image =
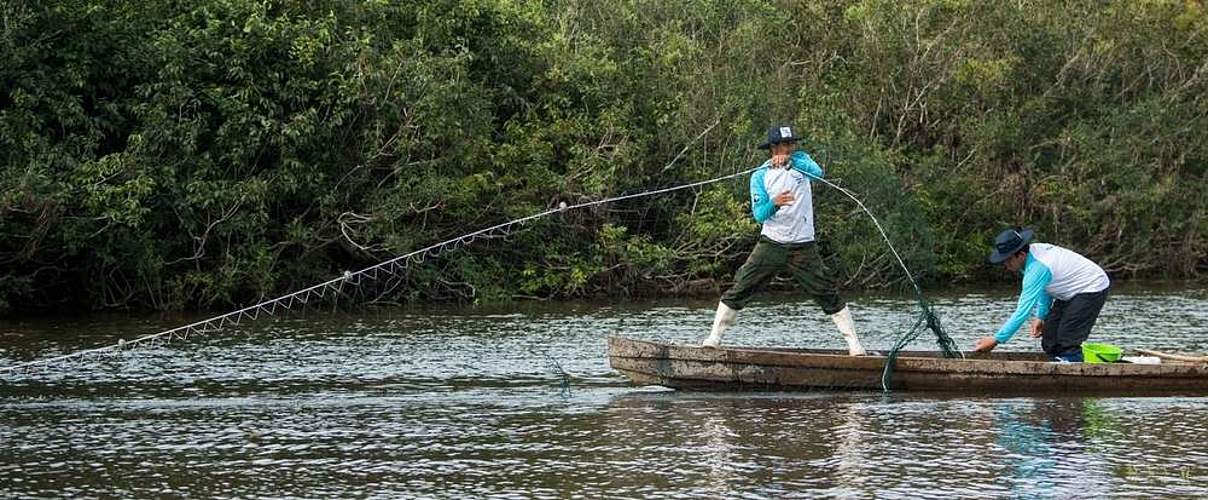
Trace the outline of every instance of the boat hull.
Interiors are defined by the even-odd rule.
[[[778,348],[723,347],[717,348],[669,344],[613,336],[608,338],[608,355],[612,367],[638,385],[656,385],[685,390],[866,390],[927,391],[998,394],[1025,394],[1048,393],[1120,395],[1208,395],[1208,363],[1165,363],[1161,365],[1061,363],[1050,362],[1040,353],[978,353],[963,359],[947,359],[934,352],[903,351],[896,360],[890,377],[883,381],[887,358],[883,356],[848,356],[845,351]]]

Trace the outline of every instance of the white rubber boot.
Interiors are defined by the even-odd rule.
[[[849,354],[852,356],[861,356],[866,355],[866,351],[862,346],[855,331],[852,316],[849,308],[845,306],[842,310],[832,315],[832,319],[844,337],[849,347]]]
[[[722,337],[725,331],[736,323],[736,319],[737,311],[729,307],[723,303],[719,302],[711,332],[707,339],[702,344],[702,346],[715,348],[719,346]]]

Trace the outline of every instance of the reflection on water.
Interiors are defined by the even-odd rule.
[[[835,433],[835,437],[837,444],[834,456],[837,461],[837,483],[845,492],[852,493],[860,491],[863,479],[867,474],[865,467],[868,462],[863,455],[869,448],[862,436],[862,430],[865,423],[856,407],[849,406],[837,411],[838,423]]]
[[[1087,445],[1092,429],[1085,426],[1084,411],[1099,404],[1093,399],[1077,399],[1065,401],[1039,401],[1030,409],[1002,408],[995,411],[993,425],[999,432],[998,444],[1008,453],[1007,468],[1014,491],[1029,496],[1046,493],[1064,497],[1081,494],[1101,496],[1110,492],[1103,485],[1110,484],[1103,468],[1104,461],[1095,459],[1095,453],[1088,453]]]
[[[631,387],[606,366],[603,336],[616,332],[670,341],[699,341],[711,318],[710,303],[679,301],[659,304],[526,306],[504,311],[431,310],[378,312],[354,316],[317,314],[265,323],[228,334],[67,366],[43,373],[0,379],[0,496],[385,496],[561,498],[571,496],[779,497],[801,495],[910,497],[995,496],[1037,497],[1174,495],[1208,497],[1208,398],[1007,398],[865,393],[706,394]],[[1095,336],[1122,345],[1208,351],[1208,297],[1201,291],[1125,292],[1110,300]],[[0,364],[86,347],[180,323],[180,319],[113,320],[0,323]],[[842,340],[811,302],[780,299],[744,311],[732,342],[840,347]],[[1011,312],[1004,296],[954,295],[937,300],[958,342],[965,346]],[[910,300],[868,297],[856,300],[857,321],[873,349],[889,346],[894,329],[909,322]],[[567,393],[556,363],[571,376]],[[1007,347],[1036,349],[1019,338]]]

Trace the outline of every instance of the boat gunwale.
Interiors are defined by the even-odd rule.
[[[1198,378],[1208,376],[1208,364],[1196,363],[1165,363],[1157,365],[1121,363],[1101,364],[1002,359],[991,357],[944,358],[935,351],[908,351],[900,354],[895,360],[894,371],[899,374],[953,374],[1003,377],[1040,376],[1112,378]],[[699,346],[673,344],[614,335],[608,337],[610,358],[615,356],[633,359],[662,360],[761,366],[779,368],[804,368],[852,371],[883,371],[888,356],[876,355],[854,357],[841,350],[827,350],[772,347],[730,347],[710,348]],[[663,356],[630,356],[615,355],[613,345],[618,343],[661,351]],[[934,356],[911,356],[911,354],[928,353]]]

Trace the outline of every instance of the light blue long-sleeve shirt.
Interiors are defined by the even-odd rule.
[[[751,177],[750,186],[752,205],[752,213],[755,220],[762,224],[775,213],[777,208],[767,190],[766,176],[768,170],[771,166],[771,161],[767,159]],[[806,152],[798,150],[790,155],[792,169],[814,178],[823,178],[824,174],[823,170]],[[803,200],[811,204],[813,200]]]
[[[997,342],[1001,344],[1010,340],[1035,309],[1037,317],[1043,320],[1047,315],[1052,303],[1052,299],[1045,289],[1052,280],[1051,270],[1045,264],[1038,260],[1029,251],[1025,264],[1022,288],[1017,307],[1012,315],[994,336]]]

